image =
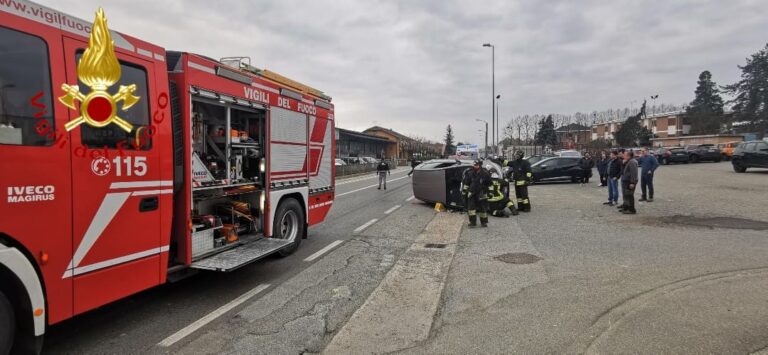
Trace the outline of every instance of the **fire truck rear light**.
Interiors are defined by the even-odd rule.
[[[34,316],[36,316],[38,317],[43,315],[44,311],[42,308],[38,308],[34,310]]]

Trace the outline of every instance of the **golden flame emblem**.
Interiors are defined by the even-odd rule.
[[[83,123],[99,128],[114,123],[125,131],[130,133],[134,127],[128,122],[117,116],[117,103],[123,101],[122,111],[127,110],[141,99],[133,94],[137,86],[133,84],[127,86],[121,85],[115,96],[106,91],[121,78],[121,68],[114,51],[114,44],[107,26],[107,19],[101,7],[96,14],[89,41],[89,45],[77,65],[78,79],[92,89],[86,96],[82,94],[77,85],[62,84],[62,89],[66,95],[59,97],[59,102],[76,111],[75,100],[80,102],[80,116],[66,123],[65,128],[68,132]]]

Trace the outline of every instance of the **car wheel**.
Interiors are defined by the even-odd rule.
[[[738,173],[742,173],[746,172],[747,168],[743,166],[737,162],[733,162],[733,167],[734,171]]]
[[[719,158],[715,159],[715,162],[718,163],[722,161],[722,158]]]
[[[699,157],[696,155],[691,155],[689,158],[689,162],[692,163],[698,163],[699,161]]]
[[[281,203],[277,211],[273,228],[273,238],[292,240],[292,243],[278,252],[279,256],[288,256],[297,250],[304,234],[305,222],[305,217],[301,206],[298,201],[292,198],[288,198]]]
[[[1,291],[0,293],[0,354],[6,354],[10,353],[11,347],[14,339],[16,327],[14,309],[9,301]]]

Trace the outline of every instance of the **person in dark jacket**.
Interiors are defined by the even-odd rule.
[[[622,194],[624,202],[624,208],[619,211],[625,214],[636,214],[634,197],[634,193],[638,180],[638,164],[636,159],[634,159],[634,153],[630,150],[628,150],[624,153],[623,168],[621,179],[622,185]]]
[[[531,206],[527,187],[533,180],[533,176],[530,163],[524,159],[524,153],[522,150],[518,150],[515,154],[515,160],[511,161],[505,161],[504,164],[510,168],[507,173],[507,177],[510,181],[514,181],[515,193],[517,201],[518,210],[522,212],[531,212]]]
[[[641,149],[640,159],[639,157],[638,162],[641,169],[641,197],[639,201],[653,202],[654,192],[653,179],[655,172],[659,165],[659,163],[655,156],[649,154],[646,148]]]
[[[618,156],[618,151],[611,151],[610,156],[607,163],[606,170],[606,177],[608,189],[608,202],[604,203],[606,205],[613,206],[617,203],[619,195],[618,188],[619,180],[621,176],[622,172],[622,160]]]
[[[477,160],[464,176],[463,184],[467,194],[467,209],[469,221],[469,227],[476,227],[477,217],[479,217],[482,227],[487,227],[488,219],[488,198],[487,193],[491,184],[491,177],[488,171],[482,167],[482,160]]]
[[[379,184],[378,189],[381,190],[382,184],[383,183],[384,190],[386,190],[386,181],[387,175],[391,174],[390,171],[389,164],[383,159],[382,158],[377,166],[377,172]]]
[[[580,181],[582,185],[586,184],[592,175],[592,170],[595,165],[594,161],[589,153],[585,153],[584,157],[580,160],[579,165],[582,175]]]
[[[602,151],[600,156],[596,164],[597,168],[600,178],[600,182],[599,186],[602,187],[607,186],[607,167],[609,160],[605,151]]]

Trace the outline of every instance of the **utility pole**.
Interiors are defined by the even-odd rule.
[[[495,134],[494,151],[494,155],[498,153],[498,146],[500,142],[501,141],[500,136],[498,133],[500,126],[499,118],[500,94],[495,96],[496,102],[496,118],[497,122],[495,126],[495,130],[496,130]]]

